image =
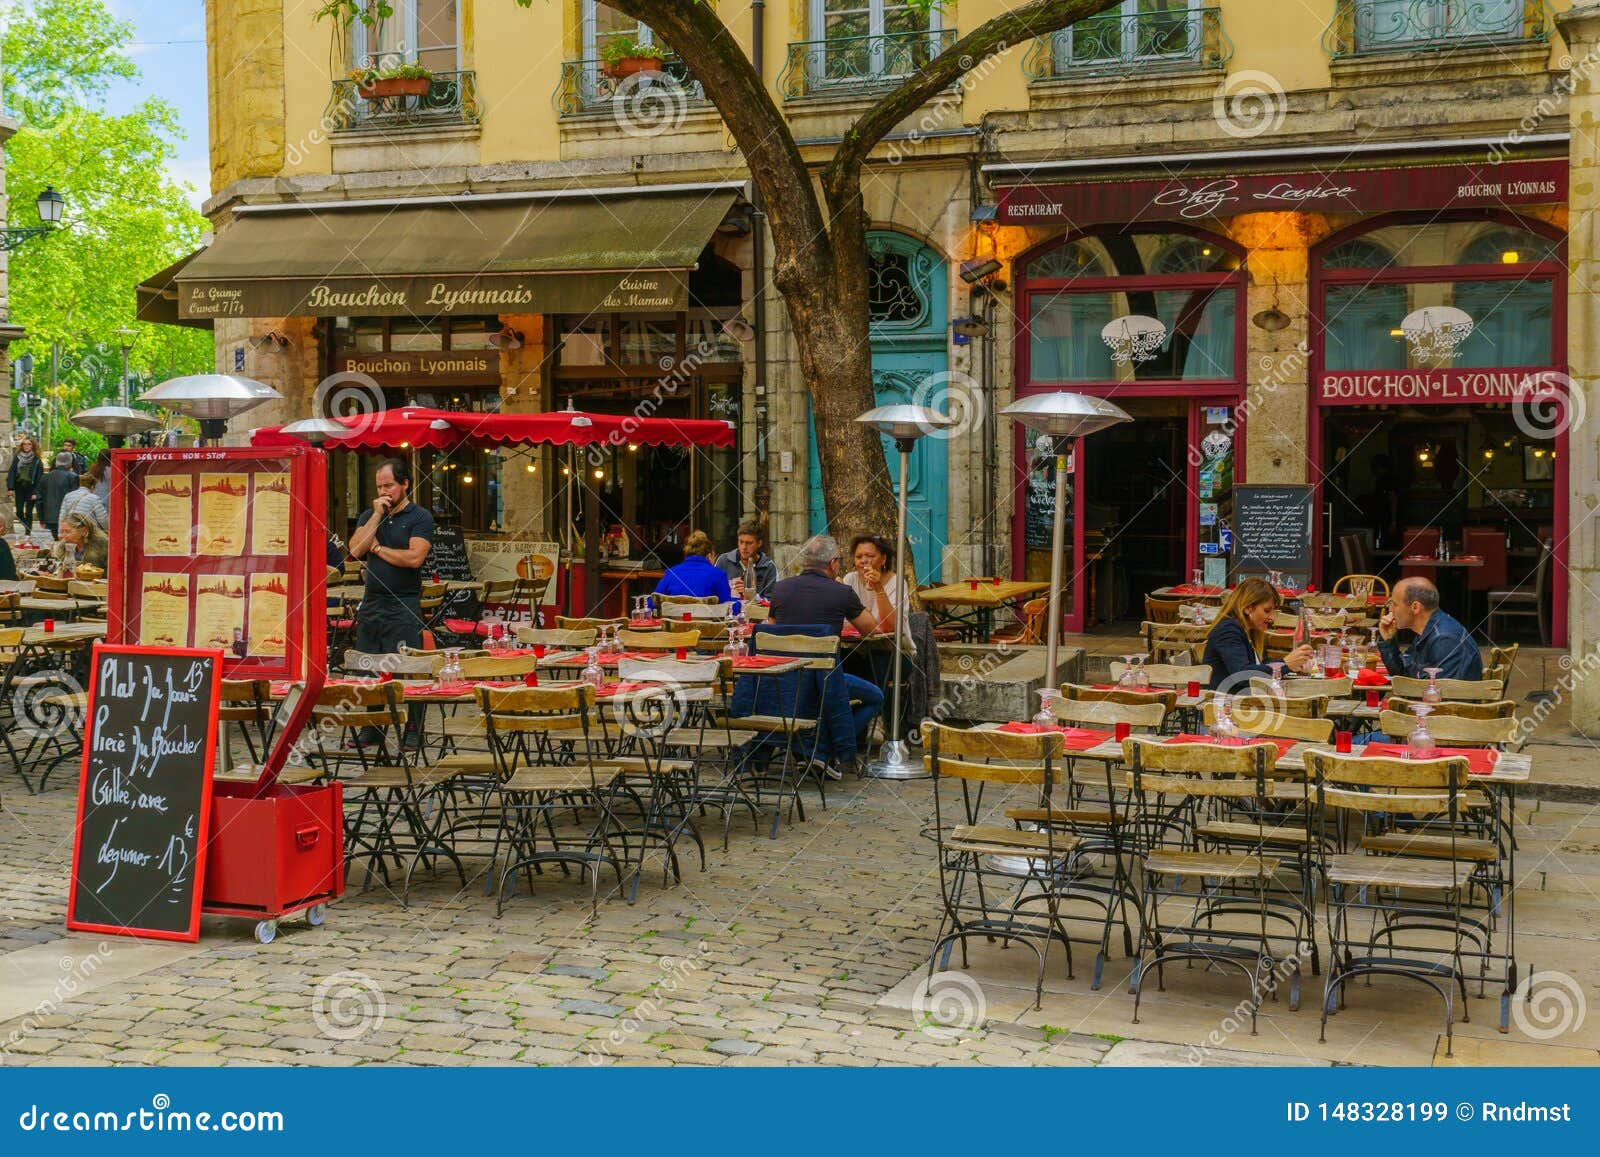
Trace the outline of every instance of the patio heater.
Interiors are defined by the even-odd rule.
[[[354,432],[343,423],[320,417],[299,420],[284,425],[279,429],[280,433],[298,438],[313,446],[320,447],[330,440],[348,436]]]
[[[896,596],[892,703],[889,736],[877,759],[866,764],[865,775],[875,778],[903,780],[922,777],[927,774],[920,760],[911,759],[907,744],[900,738],[902,678],[901,666],[906,607],[905,559],[907,555],[908,468],[910,455],[918,438],[948,429],[956,424],[954,419],[931,408],[907,404],[876,407],[860,416],[855,421],[874,427],[881,435],[894,439],[899,456],[898,503],[896,550],[900,565]]]
[[[76,426],[102,435],[111,448],[121,447],[128,436],[147,432],[159,428],[162,423],[154,417],[121,405],[105,405],[82,411],[72,416],[70,420]]]
[[[1057,664],[1060,630],[1060,610],[1059,603],[1063,569],[1065,508],[1063,501],[1063,480],[1067,470],[1073,441],[1118,423],[1130,421],[1130,415],[1105,399],[1072,393],[1060,392],[1032,396],[1018,400],[1000,411],[1036,432],[1050,437],[1054,441],[1055,461],[1054,512],[1051,551],[1051,575],[1049,591],[1045,687],[1057,687]]]
[[[250,379],[222,374],[199,374],[170,379],[143,393],[138,400],[198,420],[201,430],[200,445],[213,445],[225,434],[227,421],[268,401],[281,400],[283,396],[270,385]]]

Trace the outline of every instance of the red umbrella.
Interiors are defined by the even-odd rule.
[[[452,419],[463,416],[452,412],[416,407],[402,407],[335,419],[352,431],[351,435],[337,439],[332,446],[350,449],[381,449],[448,448],[462,441],[464,434],[452,423]],[[252,435],[252,445],[266,447],[302,444],[302,440],[290,434],[283,434],[281,425],[256,429]]]

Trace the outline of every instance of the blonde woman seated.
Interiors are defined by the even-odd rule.
[[[60,523],[58,544],[54,550],[58,551],[63,544],[76,547],[77,558],[80,563],[99,568],[102,572],[106,571],[108,564],[109,541],[106,535],[95,523],[90,515],[80,510],[67,515]]]
[[[1247,686],[1250,675],[1270,675],[1270,667],[1263,660],[1266,633],[1273,623],[1280,604],[1280,597],[1273,586],[1261,578],[1252,577],[1241,580],[1221,605],[1214,625],[1207,638],[1202,661],[1212,669],[1210,689],[1230,691]],[[1284,660],[1286,667],[1294,671],[1308,670],[1314,659],[1310,644],[1302,644],[1291,651]]]

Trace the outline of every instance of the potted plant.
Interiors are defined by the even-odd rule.
[[[663,49],[627,36],[620,36],[609,40],[602,51],[602,60],[605,73],[614,79],[621,80],[643,72],[658,72],[667,54]]]
[[[356,83],[358,95],[366,101],[403,96],[426,96],[431,88],[433,73],[426,67],[416,64],[400,64],[381,67],[371,66],[352,70],[351,77]]]

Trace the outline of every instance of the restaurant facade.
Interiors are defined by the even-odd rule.
[[[1410,527],[1433,527],[1458,545],[1500,532],[1509,586],[1530,575],[1543,537],[1553,541],[1549,627],[1566,638],[1571,536],[1569,270],[1587,259],[1588,241],[1568,234],[1576,153],[1566,126],[1589,78],[1543,5],[1466,12],[1420,0],[1385,24],[1381,0],[1340,0],[1329,14],[1285,13],[1263,0],[1179,6],[1131,2],[988,62],[886,138],[867,170],[874,377],[879,399],[961,407],[955,436],[919,442],[912,461],[911,534],[919,579],[1047,573],[1051,455],[996,414],[1014,396],[1066,388],[1110,397],[1135,419],[1082,445],[1073,462],[1069,630],[1142,615],[1142,594],[1198,570],[1225,574],[1236,486],[1312,486],[1313,582],[1329,586],[1357,558],[1393,557]],[[219,368],[271,381],[287,400],[235,423],[242,428],[374,403],[522,410],[585,408],[723,418],[737,424],[739,444],[721,458],[621,446],[584,469],[634,553],[671,541],[693,523],[725,546],[742,517],[763,519],[781,559],[824,522],[808,403],[748,173],[694,76],[670,55],[653,78],[629,83],[605,71],[605,44],[652,34],[594,0],[554,3],[543,20],[512,5],[412,0],[395,5],[414,40],[376,46],[436,69],[428,97],[391,105],[362,99],[329,63],[329,26],[256,2],[208,7],[213,116],[213,245],[143,284],[145,317],[216,327]],[[873,0],[845,13],[804,4],[725,13],[732,33],[754,50],[806,159],[822,163],[859,113],[915,60],[1007,6],[982,0],[924,15]],[[435,454],[417,462],[429,502],[469,530],[565,537],[573,462],[544,451],[470,462]],[[370,463],[344,456],[344,525],[368,499]],[[1481,604],[1483,582],[1440,569],[1450,597]],[[563,52],[530,61],[529,35],[547,35]]]

